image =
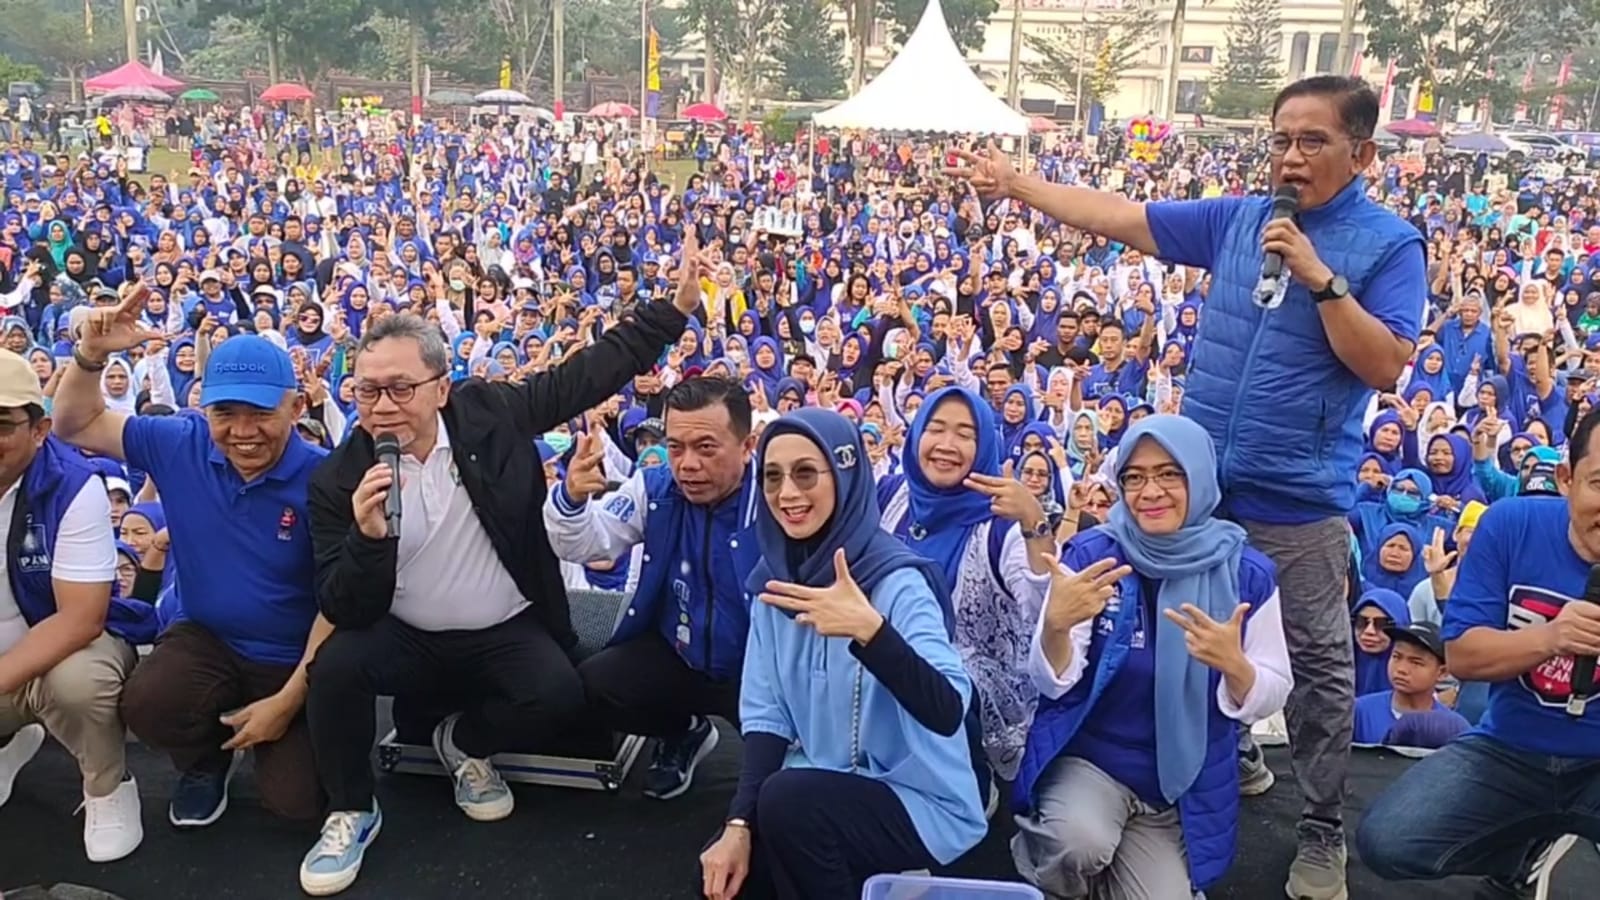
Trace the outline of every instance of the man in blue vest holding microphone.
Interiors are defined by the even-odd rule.
[[[1319,75],[1291,84],[1276,97],[1268,149],[1274,189],[1293,186],[1299,200],[1294,215],[1275,216],[1271,197],[1235,197],[1143,204],[1109,192],[1052,184],[1016,173],[997,149],[970,155],[947,173],[969,179],[982,195],[1024,202],[1071,226],[1105,236],[1169,263],[1206,268],[1214,277],[1191,358],[1182,412],[1204,426],[1216,444],[1227,514],[1247,528],[1251,544],[1271,558],[1277,567],[1294,680],[1287,716],[1295,773],[1306,800],[1285,893],[1296,900],[1344,900],[1346,851],[1341,814],[1353,718],[1353,655],[1344,585],[1349,559],[1348,511],[1353,507],[1363,412],[1373,389],[1390,390],[1414,351],[1427,284],[1422,238],[1415,228],[1367,199],[1363,173],[1375,158],[1379,99],[1360,79]],[[1246,793],[1261,793],[1271,781],[1254,750],[1240,762]],[[1281,262],[1281,277],[1268,279],[1270,256]]]
[[[37,375],[20,355],[0,349],[0,536],[5,548],[5,578],[0,579],[0,738],[10,738],[0,749],[0,806],[8,799],[19,769],[40,749],[46,731],[76,757],[83,780],[85,818],[84,845],[90,862],[107,862],[127,856],[139,846],[143,835],[137,786],[125,767],[125,731],[118,707],[124,681],[137,660],[135,645],[154,639],[154,610],[147,604],[115,597],[116,554],[105,481],[83,456],[52,436]]]
[[[750,601],[740,578],[761,560],[754,533],[756,504],[762,502],[750,464],[755,441],[749,395],[738,382],[712,377],[693,377],[673,387],[664,398],[669,465],[638,469],[633,477],[608,495],[602,466],[603,448],[590,435],[581,437],[564,481],[550,492],[543,508],[546,530],[555,554],[574,563],[626,558],[634,545],[643,543],[638,584],[607,648],[579,665],[589,708],[608,729],[659,738],[644,790],[648,796],[666,801],[689,790],[695,767],[716,745],[719,735],[709,716],[736,721]]]

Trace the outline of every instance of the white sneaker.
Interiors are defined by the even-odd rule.
[[[18,730],[4,747],[0,747],[0,807],[3,807],[11,795],[16,777],[22,768],[35,756],[43,744],[46,734],[45,729],[37,723],[29,724]]]
[[[136,781],[131,775],[108,796],[97,798],[85,798],[83,806],[85,813],[84,840],[87,857],[92,862],[100,863],[114,861],[130,855],[142,843],[143,833],[140,803]]]

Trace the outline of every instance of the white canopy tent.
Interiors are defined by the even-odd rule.
[[[1029,120],[992,93],[969,67],[950,34],[939,0],[930,0],[917,27],[889,65],[857,94],[813,118],[823,128],[851,128],[896,131],[1007,135],[1023,136],[1029,134]]]

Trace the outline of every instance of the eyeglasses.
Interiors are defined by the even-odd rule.
[[[358,382],[353,387],[353,393],[358,402],[365,404],[373,404],[385,393],[396,405],[404,405],[414,398],[417,388],[438,381],[446,375],[441,373],[418,383],[399,382],[389,385],[380,385],[364,382]]]
[[[1186,474],[1180,469],[1170,468],[1160,470],[1152,474],[1141,472],[1124,472],[1119,477],[1119,483],[1124,493],[1135,494],[1141,491],[1152,481],[1163,490],[1171,491],[1186,485]]]
[[[29,428],[30,424],[29,420],[25,418],[20,420],[12,419],[0,419],[0,439],[9,438]]]
[[[1286,154],[1292,146],[1297,146],[1302,156],[1313,157],[1320,153],[1331,141],[1328,137],[1318,134],[1304,134],[1296,136],[1280,133],[1275,133],[1266,138],[1265,145],[1271,156],[1280,157]]]
[[[1352,617],[1352,626],[1356,632],[1364,632],[1371,630],[1381,633],[1394,626],[1394,619],[1385,616],[1373,617],[1357,616]]]
[[[786,478],[792,482],[799,491],[808,491],[815,488],[821,478],[832,474],[830,470],[818,467],[814,465],[802,463],[787,471],[775,466],[768,466],[763,472],[763,485],[766,493],[774,494],[780,491]]]

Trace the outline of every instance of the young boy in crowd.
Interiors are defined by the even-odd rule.
[[[1443,642],[1438,627],[1431,622],[1417,622],[1406,625],[1393,625],[1385,630],[1391,644],[1387,668],[1391,689],[1358,697],[1355,708],[1353,743],[1360,745],[1392,744],[1434,749],[1469,727],[1467,721],[1438,701],[1436,691],[1440,682],[1447,675]],[[1401,727],[1410,717],[1426,716],[1431,720],[1428,728]],[[1405,740],[1401,741],[1398,732],[1405,732]]]

